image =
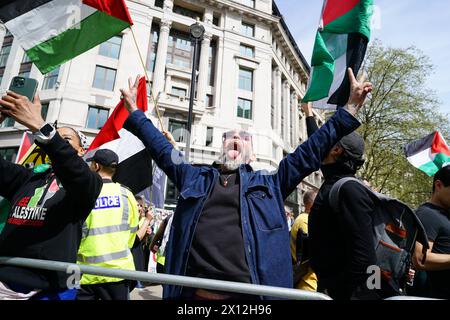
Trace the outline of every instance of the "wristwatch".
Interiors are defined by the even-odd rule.
[[[39,132],[43,134],[44,136],[49,137],[52,132],[54,129],[55,128],[51,125],[47,123],[42,127],[40,128]]]
[[[47,123],[38,130],[38,131],[33,134],[35,139],[39,142],[44,144],[48,142],[48,141],[52,139],[56,132],[55,128],[51,125]]]

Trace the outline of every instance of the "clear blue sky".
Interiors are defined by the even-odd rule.
[[[379,38],[384,45],[393,47],[406,48],[412,45],[416,46],[428,56],[434,66],[434,71],[425,85],[435,91],[440,101],[441,111],[450,114],[450,0],[373,0],[380,15],[380,27],[372,31],[372,39]],[[322,7],[323,0],[275,0],[289,28],[306,59],[309,63]]]

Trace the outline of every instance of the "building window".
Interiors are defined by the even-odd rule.
[[[214,14],[213,19],[213,25],[217,26],[218,28],[220,25],[220,18],[219,16],[215,16]]]
[[[252,8],[255,8],[255,0],[243,0],[242,3],[243,4]]]
[[[121,36],[115,36],[102,43],[99,48],[99,53],[100,55],[116,59],[119,59],[120,52],[121,48],[122,38]]]
[[[60,67],[59,65],[57,68],[53,70],[46,74],[44,79],[43,81],[42,90],[51,89],[53,89],[56,85],[58,79]]]
[[[187,95],[187,89],[176,87],[172,87],[171,92],[172,95],[185,98]]]
[[[89,106],[88,113],[88,115],[86,123],[86,128],[95,129],[101,129],[107,121],[109,113],[109,110],[107,109],[91,106]]]
[[[216,42],[217,41],[211,41],[211,43],[209,49],[209,57],[208,72],[209,84],[210,86],[214,86],[215,76],[216,56],[217,49]]]
[[[240,54],[247,57],[254,58],[254,47],[249,46],[242,44],[240,46]]]
[[[15,122],[12,118],[8,117],[0,124],[0,128],[2,128],[13,127],[15,123]]]
[[[49,103],[42,103],[41,115],[43,120],[46,121],[47,115],[48,113]]]
[[[4,67],[2,68],[0,68],[0,86],[3,78],[3,77],[5,69]]]
[[[213,95],[207,94],[206,97],[205,106],[208,107],[213,107]]]
[[[21,62],[22,63],[26,63],[31,62],[31,60],[26,53],[25,51]]]
[[[273,130],[275,126],[274,119],[275,121],[275,115],[274,117],[275,112],[275,108],[273,104],[271,104],[271,126]]]
[[[19,71],[18,76],[22,77],[29,78],[30,72],[31,72],[32,62],[24,62],[26,63],[21,63]]]
[[[18,148],[0,148],[0,157],[4,159],[5,160],[12,162],[15,162],[17,156],[18,150]]]
[[[148,70],[152,72],[154,71],[156,58],[158,44],[159,34],[159,26],[155,24],[152,27],[151,32],[151,36],[147,58],[146,66]]]
[[[252,91],[253,89],[253,71],[248,69],[240,68],[239,71],[239,89],[245,90],[248,91]]]
[[[252,119],[252,101],[250,100],[239,98],[238,97],[238,101],[237,116],[239,117],[247,119]]]
[[[2,68],[6,66],[10,51],[11,51],[11,44],[4,44],[0,51],[0,68]]]
[[[250,37],[254,37],[255,30],[255,26],[254,25],[243,22],[242,21],[241,28],[241,33],[242,35]]]
[[[175,30],[171,30],[169,38],[168,50],[167,55],[167,63],[171,63],[177,66],[188,69],[191,68],[191,65],[193,53],[193,46],[189,35],[190,34]]]
[[[185,137],[187,125],[187,122],[178,120],[169,119],[169,131],[173,136],[175,141],[178,142],[185,142]]]
[[[155,7],[163,8],[164,2],[164,0],[155,0]]]
[[[182,7],[178,5],[174,5],[173,8],[173,12],[178,14],[192,18],[195,20],[197,20],[197,18],[202,21],[203,13],[190,9]]]
[[[211,127],[207,127],[206,142],[205,146],[212,146],[213,140],[213,128]]]
[[[116,70],[114,69],[108,68],[101,66],[96,66],[95,74],[94,78],[93,87],[100,89],[106,90],[113,91],[114,87],[115,80],[116,74]]]

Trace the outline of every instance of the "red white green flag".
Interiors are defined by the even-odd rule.
[[[8,0],[0,2],[0,19],[24,49],[31,60],[44,75],[63,63],[106,41],[126,28],[133,24],[124,0]]]
[[[370,23],[372,14],[373,0],[325,0],[323,7],[319,28],[317,33],[311,61],[312,71],[308,89],[302,102],[319,101],[313,105],[317,107],[343,106],[348,102],[350,91],[350,85],[346,68],[352,68],[355,75],[358,73],[364,58],[370,37]]]
[[[405,154],[408,160],[413,166],[426,173],[427,175],[432,176],[440,169],[444,166],[450,165],[450,149],[446,142],[440,133],[436,131],[429,135],[421,139],[412,142],[404,147]]]

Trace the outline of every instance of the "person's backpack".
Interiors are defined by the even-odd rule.
[[[400,201],[375,192],[354,177],[347,177],[341,179],[335,183],[331,189],[329,196],[329,202],[331,207],[337,212],[339,211],[339,191],[344,184],[350,181],[354,181],[360,183],[369,193],[375,205],[372,218],[373,226],[373,234],[376,252],[377,264],[381,272],[382,287],[388,289],[385,291],[404,296],[409,278],[409,271],[412,265],[411,258],[414,252],[416,241],[423,245],[424,261],[426,257],[426,252],[429,247],[425,229],[413,210],[408,206]]]

